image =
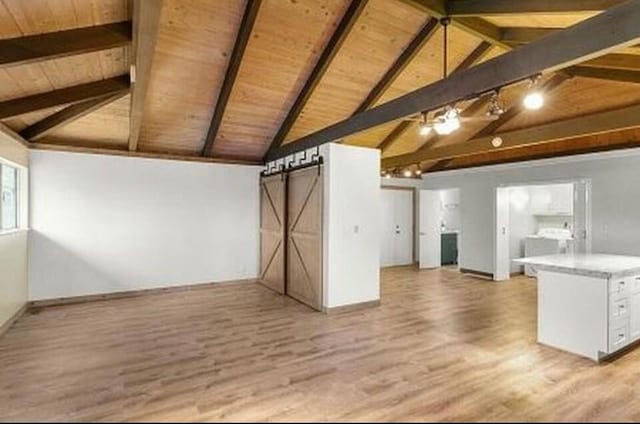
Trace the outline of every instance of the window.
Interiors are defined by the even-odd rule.
[[[3,231],[17,229],[18,227],[18,172],[17,168],[4,164],[0,164],[1,184],[0,222],[0,230]]]

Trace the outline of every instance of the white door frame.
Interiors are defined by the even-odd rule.
[[[584,225],[586,233],[582,234],[584,238],[585,250],[587,253],[591,253],[592,239],[592,235],[591,214],[592,204],[591,200],[592,182],[590,178],[574,178],[570,179],[563,179],[541,180],[528,181],[520,183],[515,183],[501,184],[495,187],[494,192],[493,211],[494,209],[494,227],[493,236],[494,246],[493,250],[494,260],[494,281],[501,281],[508,278],[503,275],[497,275],[497,271],[500,267],[498,261],[501,259],[498,250],[499,246],[497,242],[499,221],[498,210],[498,190],[513,187],[523,187],[543,185],[570,184],[574,184],[574,228],[576,227],[575,218],[578,203],[581,199],[577,194],[576,185],[584,185],[585,193],[584,199],[585,203],[585,215],[584,219],[585,225]]]

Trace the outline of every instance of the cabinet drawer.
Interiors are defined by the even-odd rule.
[[[610,318],[614,320],[622,318],[627,318],[629,315],[630,304],[629,301],[629,297],[625,296],[612,296],[612,299],[610,301],[609,314]]]
[[[624,347],[628,344],[630,340],[629,335],[629,320],[627,319],[613,320],[609,329],[609,353],[612,353]]]
[[[609,280],[609,292],[613,294],[624,294],[628,293],[629,288],[632,278],[617,278]],[[635,281],[635,279],[632,280]]]

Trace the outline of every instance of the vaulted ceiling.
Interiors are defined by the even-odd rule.
[[[442,79],[443,30],[437,18],[444,14],[450,16],[447,65],[451,72],[466,69],[589,18],[623,2],[619,0],[562,1],[450,0],[215,0],[0,0],[0,118],[4,132],[15,132],[34,148],[180,158],[207,161],[262,163],[267,152]],[[467,119],[462,129],[449,136],[419,136],[415,120],[397,119],[345,137],[343,143],[382,149],[384,167],[397,170],[410,165],[430,171],[640,145],[640,121],[613,126],[589,126],[591,133],[579,130],[570,138],[567,128],[583,128],[584,121],[610,111],[633,112],[640,101],[640,47],[629,46],[559,72],[542,75],[541,83],[546,87],[546,107],[536,112],[519,107],[526,84],[512,84],[499,93],[508,111],[496,121],[485,121],[487,97],[458,103]],[[526,140],[543,136],[545,143],[491,151],[468,151],[458,145],[498,134]]]

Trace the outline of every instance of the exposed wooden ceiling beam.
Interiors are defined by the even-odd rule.
[[[513,14],[531,14],[536,13],[547,14],[564,13],[587,12],[599,12],[618,5],[627,0],[516,0],[449,0],[446,4],[447,11],[451,17],[468,16],[479,16]]]
[[[377,147],[383,154],[392,146],[395,141],[405,133],[408,129],[412,127],[413,122],[409,120],[403,120],[389,133]]]
[[[195,162],[218,163],[227,163],[245,165],[262,165],[259,161],[220,158],[215,158],[192,155],[186,155],[170,154],[170,153],[130,151],[126,147],[122,148],[113,148],[93,147],[66,145],[36,142],[28,144],[31,149],[82,153],[91,154],[98,154],[146,158]]]
[[[555,33],[562,29],[556,28],[526,27],[506,27],[502,29],[502,36],[501,38],[502,42],[511,46],[517,46],[537,40],[550,34]]]
[[[493,135],[474,139],[468,142],[448,145],[409,155],[403,155],[382,159],[382,168],[386,169],[404,166],[421,161],[429,161],[446,159],[497,151],[565,139],[598,134],[618,130],[640,127],[640,104],[609,111],[596,113],[524,129],[500,133],[495,136],[502,137],[502,144],[498,149],[492,146]]]
[[[163,0],[133,0],[133,43],[131,63],[132,77],[129,132],[129,151],[137,151],[144,111],[145,101],[151,76],[151,70],[163,2]]]
[[[0,136],[10,139],[20,144],[25,147],[30,147],[29,142],[25,139],[19,134],[10,128],[4,123],[0,122]]]
[[[453,25],[475,36],[494,45],[505,47],[509,47],[501,41],[502,37],[502,29],[483,19],[472,17],[458,17],[452,20]],[[400,0],[405,3],[422,11],[438,19],[449,16],[446,9],[446,0]]]
[[[261,3],[261,0],[248,0],[245,9],[230,59],[227,68],[224,80],[217,99],[214,111],[208,131],[205,140],[202,152],[202,156],[212,156],[213,148],[233,87],[247,46],[254,26]]]
[[[443,159],[438,161],[430,166],[425,168],[421,168],[421,172],[423,173],[428,172],[436,172],[444,170],[450,165],[453,160],[452,158],[446,158],[448,159]]]
[[[88,83],[24,97],[0,102],[0,119],[3,119],[23,114],[58,106],[72,104],[94,99],[121,92],[129,89],[129,75],[124,75],[119,77]]]
[[[605,54],[611,51],[637,43],[640,39],[640,1],[630,1],[579,23],[573,26],[526,45],[442,80],[416,90],[398,98],[303,137],[295,142],[286,144],[267,156],[267,160],[274,160],[293,153],[343,138],[361,131],[426,110],[435,110],[463,99],[518,82],[537,74],[557,71],[570,66]]]
[[[492,46],[490,43],[483,41],[452,71],[452,74],[468,69],[485,56]],[[378,147],[384,154],[412,125],[412,122],[408,121],[403,121],[386,137]],[[483,96],[483,98],[477,100],[469,107],[462,112],[462,116],[469,116],[475,113],[477,107],[483,105],[485,101]],[[442,137],[436,136],[431,136],[422,146],[428,145],[429,146],[437,142]]]
[[[586,62],[579,64],[582,66],[591,66],[599,68],[624,69],[629,70],[640,70],[640,55],[626,54],[609,54]]]
[[[431,18],[425,24],[390,68],[376,85],[365,99],[359,106],[353,114],[355,115],[368,109],[376,103],[384,93],[393,83],[396,79],[404,70],[407,66],[438,29],[439,24],[437,19]]]
[[[314,90],[324,75],[360,15],[368,0],[352,0],[350,5],[323,51],[303,87],[273,139],[264,158],[274,154],[276,150],[280,148],[289,132],[311,96]]]
[[[612,81],[625,82],[638,84],[640,81],[640,70],[632,70],[616,69],[576,66],[567,71],[573,76],[588,78],[600,79]]]
[[[623,141],[615,141],[611,142],[606,140],[601,141],[596,138],[584,143],[578,143],[573,139],[569,139],[535,145],[531,145],[497,152],[479,154],[467,156],[455,159],[449,159],[449,164],[446,170],[453,170],[476,167],[487,166],[502,164],[571,156],[623,149],[635,148],[640,147],[640,140],[631,138]],[[426,173],[438,171],[429,168],[422,171]]]
[[[15,38],[0,40],[0,67],[19,65],[57,58],[103,50],[128,45],[131,41],[131,22],[127,21],[97,26],[80,28]]]
[[[83,117],[96,110],[124,96],[129,93],[129,88],[123,88],[121,91],[111,94],[71,105],[37,122],[20,131],[21,136],[30,141],[35,141],[45,136],[55,130]]]

